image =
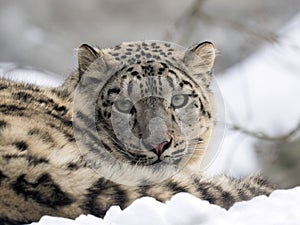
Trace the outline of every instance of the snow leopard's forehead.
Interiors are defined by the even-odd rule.
[[[173,95],[178,93],[185,94],[189,94],[196,93],[198,88],[194,80],[187,76],[184,76],[183,72],[179,70],[164,62],[147,61],[139,63],[125,67],[120,71],[112,78],[110,84],[104,87],[103,91],[109,95],[121,94],[132,99],[133,100],[137,100],[146,97],[152,96],[156,96],[168,99]],[[202,92],[199,89],[198,92]]]
[[[178,63],[183,56],[183,48],[179,46],[175,45],[171,45],[170,43],[164,42],[146,41],[148,42],[125,42],[118,45],[113,48],[107,49],[102,49],[103,53],[107,53],[110,55],[116,60],[128,65],[133,64],[140,62],[153,61],[163,61],[167,63],[170,62],[171,64]]]

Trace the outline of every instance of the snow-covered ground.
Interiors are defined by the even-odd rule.
[[[83,215],[74,220],[59,218],[45,216],[37,223],[32,223],[32,225],[56,225],[60,224],[67,225],[155,225],[230,225],[257,225],[261,224],[268,225],[294,225],[299,224],[300,218],[300,187],[289,190],[279,190],[275,191],[268,197],[264,196],[260,196],[248,201],[237,203],[232,207],[228,211],[218,206],[210,204],[206,201],[201,200],[187,193],[180,193],[174,196],[165,204],[161,203],[150,197],[145,197],[137,200],[127,208],[122,211],[118,206],[111,207],[103,219],[98,218],[91,215]]]
[[[282,135],[293,129],[300,120],[300,106],[299,102],[300,91],[300,13],[279,33],[280,38],[278,43],[270,44],[245,61],[224,72],[217,80],[225,103],[226,113],[226,123],[233,123],[250,130],[264,132],[269,135]],[[300,218],[300,187],[284,191],[276,191],[268,198],[264,196],[258,197],[250,201],[238,203],[227,211],[219,207],[198,199],[190,195],[182,193],[175,196],[166,204],[160,203],[150,198],[144,198],[137,200],[129,207],[122,211],[116,205],[111,208],[103,220],[92,216],[81,216],[75,220],[49,217],[43,217],[40,222],[33,224],[44,225],[68,224],[77,225],[114,225],[155,224],[190,225],[203,224],[207,225],[218,224],[299,224]],[[237,176],[245,175],[259,171],[253,148],[254,139],[239,132],[227,130],[218,155],[207,171],[212,174],[223,172]],[[50,79],[44,80],[46,73],[40,72],[35,75],[35,81],[32,81],[32,74],[27,80],[44,85],[56,86],[63,81]],[[44,83],[38,83],[39,77]],[[24,72],[15,70],[20,74]],[[12,76],[15,71],[11,70]]]

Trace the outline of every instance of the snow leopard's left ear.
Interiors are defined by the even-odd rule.
[[[207,41],[199,44],[194,45],[188,49],[185,53],[183,61],[190,71],[195,80],[200,81],[207,86],[209,86],[211,80],[212,74],[212,68],[214,64],[216,53],[215,49],[212,43]]]
[[[103,54],[100,49],[96,49],[86,44],[83,44],[79,47],[78,52],[78,56],[79,72],[80,76],[84,73],[91,64],[98,58],[104,55]]]

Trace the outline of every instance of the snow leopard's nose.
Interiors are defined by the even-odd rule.
[[[153,149],[155,150],[156,154],[161,155],[162,151],[163,153],[164,147],[164,146],[169,142],[165,141],[155,146],[154,144]]]
[[[170,147],[172,140],[172,139],[169,141],[164,141],[161,143],[157,145],[153,145],[153,147],[152,151],[158,155],[159,156],[166,150]]]
[[[148,125],[149,135],[142,141],[145,147],[159,156],[169,147],[170,147],[171,139],[168,134],[168,130],[166,125],[163,119],[159,117],[156,117],[151,119]]]

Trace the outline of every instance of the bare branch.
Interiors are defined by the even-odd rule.
[[[199,8],[196,15],[202,20],[206,21],[208,23],[213,25],[220,26],[228,27],[249,35],[258,39],[273,43],[278,42],[278,35],[273,32],[268,31],[259,29],[260,28],[256,27],[254,29],[243,23],[241,23],[237,21],[221,17],[213,16],[210,15],[206,13]]]
[[[300,120],[299,122],[295,128],[293,129],[288,133],[284,135],[278,136],[271,136],[263,132],[255,131],[251,131],[246,128],[237,125],[231,124],[226,124],[226,125],[229,129],[239,131],[245,134],[259,139],[283,143],[281,142],[286,142],[290,141],[293,137],[295,137],[298,132],[300,132]]]
[[[266,29],[259,29],[259,27],[253,27],[253,28],[246,24],[231,19],[215,16],[217,15],[210,15],[203,10],[202,11],[202,6],[205,0],[195,0],[188,9],[171,24],[167,29],[165,36],[166,39],[174,41],[182,41],[186,42],[188,40],[183,40],[191,36],[192,32],[195,28],[197,19],[198,19],[212,25],[219,26],[227,27],[241,32],[253,37],[267,42],[274,43],[278,42],[278,35],[275,33],[270,31],[266,31]],[[184,25],[187,31],[182,33],[184,34],[188,34],[188,36],[179,35],[178,29]]]
[[[205,1],[206,0],[195,0],[186,11],[182,14],[173,22],[168,26],[166,31],[165,38],[167,40],[169,40],[175,42],[181,42],[180,39],[184,39],[187,38],[182,35],[180,37],[180,32],[178,32],[178,28],[182,26],[188,27],[188,32],[184,32],[184,34],[191,34],[193,29],[195,25],[193,21],[202,5]]]

